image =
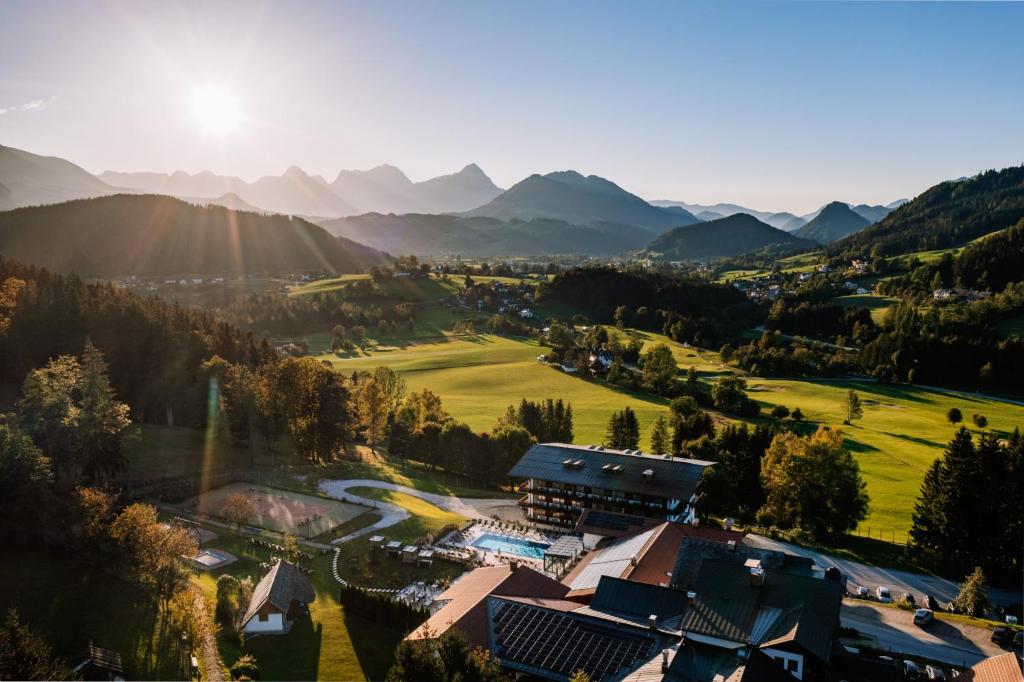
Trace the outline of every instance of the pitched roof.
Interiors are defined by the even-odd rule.
[[[545,607],[542,603],[530,604],[526,600],[491,597],[487,599],[490,651],[500,661],[503,667],[554,680],[564,680],[578,670],[584,670],[592,680],[602,680],[641,666],[653,657],[662,638],[655,632],[633,625],[580,613],[585,607],[569,610],[568,602],[563,602],[565,610]]]
[[[311,603],[315,598],[315,591],[308,578],[289,562],[279,560],[255,587],[250,603],[243,618],[243,622],[247,622],[266,604],[271,604],[283,612],[287,612],[293,600],[305,603]]]
[[[571,589],[570,598],[584,598],[592,594],[603,576],[619,577],[653,585],[668,584],[670,580],[669,573],[673,569],[680,544],[685,536],[687,526],[677,523],[663,522],[658,525],[614,540],[588,554],[563,580]]]
[[[672,585],[686,589],[692,589],[705,562],[710,560],[727,562],[742,565],[747,559],[757,559],[768,570],[799,574],[808,576],[812,575],[813,561],[809,558],[790,555],[780,551],[756,547],[743,543],[743,534],[732,531],[722,531],[716,529],[720,536],[688,537],[681,542],[676,562],[672,571]]]
[[[673,499],[688,500],[696,490],[705,469],[715,463],[708,461],[645,454],[638,451],[624,451],[608,449],[598,446],[585,446],[556,443],[545,443],[533,445],[507,474],[512,478],[538,479]],[[621,466],[617,473],[606,470],[605,465]],[[566,460],[582,462],[582,466],[566,466]],[[649,476],[643,472],[650,470],[654,474]]]
[[[490,595],[554,598],[562,598],[568,590],[566,586],[528,567],[520,566],[513,570],[507,565],[478,568],[465,574],[451,585],[447,590],[437,597],[437,601],[449,601],[444,606],[408,635],[407,639],[424,639],[428,634],[437,638],[451,627],[458,627],[472,645],[487,646],[487,631],[485,598]]]
[[[837,632],[843,590],[838,581],[822,579],[768,570],[763,584],[757,587],[751,583],[749,568],[728,562],[705,561],[695,586],[696,598],[683,617],[681,627],[686,631],[756,646],[777,646],[794,643],[821,660],[828,660],[831,644]]]
[[[1021,668],[1021,662],[1016,653],[1010,652],[985,659],[974,665],[965,673],[967,682],[1024,682],[1024,675]]]
[[[651,615],[657,616],[659,625],[675,630],[679,627],[680,620],[687,608],[687,593],[681,590],[636,582],[629,580],[605,576],[601,580],[590,606],[591,609],[615,615],[627,615],[636,617],[640,623],[646,625]]]
[[[720,680],[726,682],[791,682],[794,678],[780,667],[776,661],[757,649],[750,649],[745,660],[739,658],[736,650],[724,649],[691,641],[687,641],[677,649],[663,678],[664,682],[711,682]]]

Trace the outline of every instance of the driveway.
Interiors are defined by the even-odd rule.
[[[919,603],[923,602],[923,596],[928,593],[941,602],[946,603],[955,598],[959,591],[959,584],[951,580],[932,575],[870,565],[836,557],[792,544],[751,534],[747,536],[744,542],[757,546],[811,558],[818,565],[824,567],[835,566],[848,577],[848,588],[852,593],[858,585],[866,587],[873,593],[877,586],[889,587],[897,599],[903,591],[912,593]],[[1020,603],[1024,598],[1022,591],[991,587],[989,591],[989,599],[996,604]]]
[[[470,518],[489,518],[496,517],[506,520],[523,520],[522,512],[514,499],[463,498],[426,492],[402,485],[371,479],[349,479],[345,480],[326,480],[320,484],[319,489],[324,494],[337,499],[350,499],[375,508],[384,517],[374,524],[331,542],[336,546],[360,536],[389,527],[409,517],[409,512],[397,505],[387,502],[360,496],[351,492],[350,488],[367,487],[399,492],[416,497],[445,510]]]
[[[968,667],[985,658],[1008,652],[990,641],[991,631],[986,628],[937,618],[922,629],[912,623],[913,612],[879,605],[864,600],[846,599],[841,610],[841,622],[843,626],[856,628],[862,636],[862,640],[846,642],[853,646],[865,640],[874,647],[900,654],[914,655],[952,665]]]

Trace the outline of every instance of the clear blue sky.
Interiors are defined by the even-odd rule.
[[[243,2],[6,2],[0,8],[0,143],[68,158],[91,170],[211,170],[251,179],[296,165],[332,179],[339,169],[393,163],[418,180],[475,162],[505,187],[531,173],[571,168],[604,176],[649,199],[667,198],[706,203],[729,200],[762,209],[808,211],[829,200],[880,203],[916,193],[940,180],[1024,162],[1024,4],[625,2]],[[222,126],[225,106],[241,113],[236,125]]]

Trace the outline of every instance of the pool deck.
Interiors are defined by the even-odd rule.
[[[543,571],[543,558],[526,556],[513,552],[507,552],[474,545],[482,536],[491,535],[512,540],[535,542],[550,545],[562,536],[531,529],[517,528],[507,523],[491,521],[483,521],[474,524],[464,531],[453,533],[438,545],[442,548],[446,546],[463,550],[475,552],[484,565],[501,565],[516,561],[539,571]]]

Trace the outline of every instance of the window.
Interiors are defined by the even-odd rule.
[[[786,659],[786,670],[792,672],[796,672],[798,669],[798,661],[794,659]]]
[[[258,618],[260,622],[264,622],[268,621],[269,617],[269,615],[265,613],[261,612],[260,611]]]

